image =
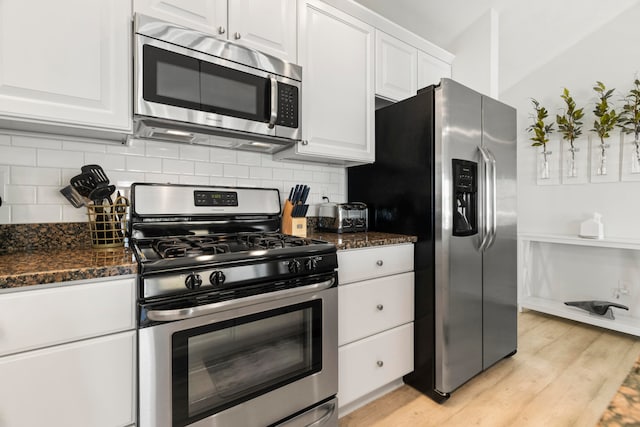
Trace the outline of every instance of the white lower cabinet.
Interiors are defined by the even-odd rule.
[[[120,427],[136,423],[136,343],[135,320],[135,278],[94,280],[93,281],[0,293],[0,406],[0,427],[87,427]]]
[[[127,425],[135,421],[134,401],[135,379],[134,360],[135,330],[81,341],[0,358],[0,377],[2,381],[0,388],[0,426],[40,427],[44,426],[57,427],[113,427]]]
[[[407,374],[413,370],[413,322],[340,347],[339,352],[339,365],[340,369],[339,382],[339,398],[340,406],[347,404]]]
[[[338,395],[340,417],[384,393],[395,383],[400,382],[403,375],[410,373],[413,369],[414,272],[412,243],[341,251],[338,252],[339,300],[339,388]]]

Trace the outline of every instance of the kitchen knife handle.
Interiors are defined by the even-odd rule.
[[[271,91],[271,111],[268,126],[269,130],[270,129],[274,128],[278,117],[278,83],[274,76],[270,75],[269,76]]]

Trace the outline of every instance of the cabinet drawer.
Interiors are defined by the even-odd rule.
[[[350,284],[338,287],[339,303],[339,346],[392,328],[412,321],[414,317],[414,273],[410,272]]]
[[[339,348],[339,383],[338,398],[341,407],[370,392],[399,378],[413,370],[413,322]]]
[[[135,328],[134,305],[135,279],[131,278],[50,288],[9,293],[0,295],[0,355],[13,353]]]
[[[78,427],[102,427],[124,426],[135,422],[135,364],[135,330],[121,333],[0,358],[0,425],[30,427],[53,426]]]
[[[338,267],[339,283],[343,284],[361,280],[373,278],[412,271],[414,269],[413,248],[413,244],[407,244],[405,245],[396,245],[340,251],[338,251]]]

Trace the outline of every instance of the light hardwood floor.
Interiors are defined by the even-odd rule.
[[[533,312],[519,313],[518,322],[519,339],[517,355],[501,361],[487,371],[474,378],[453,393],[448,401],[440,405],[406,385],[340,419],[340,427],[365,427],[489,426],[542,426],[546,427],[565,426],[595,426],[640,353],[640,340],[632,336]]]

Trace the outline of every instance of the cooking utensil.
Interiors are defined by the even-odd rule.
[[[101,204],[103,200],[108,200],[110,204],[114,204],[110,196],[116,191],[115,185],[109,185],[105,186],[95,187],[89,194],[89,198],[97,204]]]
[[[96,187],[101,187],[109,185],[109,179],[101,166],[93,164],[89,165],[85,165],[81,167],[81,172],[93,175],[94,181]]]
[[[113,204],[116,212],[116,215],[118,219],[118,221],[122,221],[122,219],[126,213],[126,208],[130,205],[128,199],[120,194],[118,190],[117,196]]]
[[[59,190],[65,197],[75,208],[79,208],[86,205],[84,199],[70,184],[65,187]]]
[[[96,188],[96,185],[93,174],[87,173],[82,173],[75,176],[70,179],[70,184],[81,196],[85,197],[90,198],[90,194],[92,190]]]

